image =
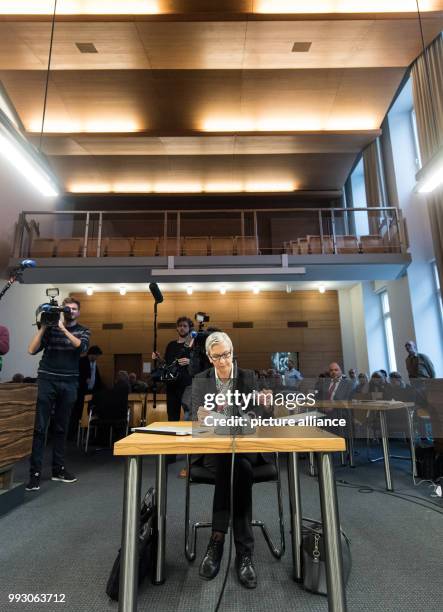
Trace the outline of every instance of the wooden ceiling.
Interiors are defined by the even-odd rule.
[[[416,1],[322,0],[286,2],[282,0],[207,1],[103,2],[96,0],[68,3],[59,0],[48,92],[43,148],[67,191],[135,189],[154,191],[170,183],[172,193],[187,185],[205,192],[207,184],[245,188],[253,184],[302,189],[340,189],[360,151],[376,137],[386,112],[408,66],[421,52],[420,25],[412,8]],[[41,15],[36,15],[35,3],[16,0],[0,3],[0,80],[34,144],[41,126],[49,43],[51,2],[38,2]],[[443,28],[443,0],[420,0],[425,40],[428,44]],[[75,43],[94,43],[97,53],[81,53]],[[292,52],[295,42],[311,43],[308,52]],[[73,6],[81,7],[76,15]]]

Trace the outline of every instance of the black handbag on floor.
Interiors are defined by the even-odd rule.
[[[140,516],[140,526],[138,548],[139,555],[138,578],[139,587],[143,581],[153,568],[157,547],[157,532],[155,490],[152,486],[147,492],[142,502]],[[106,587],[106,592],[109,597],[115,601],[119,600],[119,587],[121,556],[121,549],[120,549],[113,565]]]
[[[313,593],[327,595],[327,589],[324,536],[322,523],[304,518],[303,521],[310,524],[303,525],[302,532],[302,563],[303,585],[305,589]],[[341,530],[341,545],[343,561],[343,567],[344,583],[346,584],[349,578],[351,567],[351,563],[350,542],[346,535]]]
[[[417,475],[420,478],[424,480],[436,481],[443,476],[443,454],[437,451],[434,446],[417,446],[415,450]]]

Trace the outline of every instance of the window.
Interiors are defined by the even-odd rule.
[[[393,334],[392,327],[392,322],[389,301],[387,291],[381,291],[380,296],[382,309],[384,328],[385,334],[386,346],[388,357],[389,371],[396,371],[397,367],[395,354]]]
[[[435,295],[439,313],[440,323],[441,321],[442,330],[443,332],[443,304],[441,290],[440,286],[440,282],[437,265],[434,259],[431,263],[432,268],[435,287]]]
[[[415,155],[416,155],[415,160],[415,164],[418,171],[422,167],[422,163],[421,159],[419,142],[416,115],[415,109],[412,109],[410,114],[413,136]]]

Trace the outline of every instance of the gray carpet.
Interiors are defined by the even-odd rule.
[[[1,538],[0,557],[0,607],[2,611],[23,610],[42,611],[63,610],[75,612],[117,611],[117,604],[108,600],[104,588],[120,542],[123,481],[123,461],[106,451],[86,456],[71,445],[68,451],[67,467],[76,473],[79,482],[70,485],[51,481],[48,456],[40,492],[26,494],[26,503],[0,519]],[[340,485],[338,491],[342,526],[351,540],[353,567],[347,588],[348,610],[367,612],[433,612],[441,609],[442,515],[397,498],[377,493],[365,493]],[[204,582],[198,578],[198,564],[207,542],[207,533],[200,533],[197,562],[190,564],[183,557],[184,481],[177,478],[182,461],[169,467],[167,557],[167,582],[155,587],[146,581],[139,594],[139,610],[190,612],[208,612],[214,609],[223,578],[223,570],[214,581]],[[238,585],[235,573],[231,570],[221,609],[225,612],[265,612],[274,611],[322,612],[327,610],[326,598],[306,592],[291,579],[291,564],[286,477],[285,469],[283,475],[287,544],[287,553],[280,562],[272,557],[259,531],[256,532],[255,562],[260,584],[255,591],[247,591]],[[383,464],[368,464],[363,451],[356,469],[336,467],[337,479],[384,488]],[[277,534],[275,488],[270,483],[254,486],[254,515],[265,520]],[[395,491],[419,496],[422,500],[430,500],[430,489],[424,484],[413,489],[408,462],[394,462]],[[320,517],[317,481],[307,475],[307,464],[302,461],[302,499],[304,516]],[[65,604],[8,603],[8,593],[55,593],[66,594]],[[212,495],[211,487],[193,487],[194,516],[200,520],[209,519]],[[154,462],[147,458],[143,465],[143,489],[154,483]],[[27,477],[28,463],[22,462],[16,470],[16,479],[22,480]]]

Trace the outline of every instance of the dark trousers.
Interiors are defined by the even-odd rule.
[[[186,386],[180,384],[168,383],[166,392],[168,421],[180,421],[180,413],[182,405],[182,397]]]
[[[30,465],[31,472],[41,472],[44,450],[45,433],[52,411],[54,411],[54,424],[55,436],[53,446],[53,453],[52,466],[54,471],[64,466],[65,443],[70,414],[76,400],[78,381],[63,381],[38,378],[38,390],[32,450]]]
[[[235,456],[234,462],[233,511],[233,533],[237,554],[253,554],[254,540],[252,529],[252,502],[253,466],[260,464],[261,460],[260,456],[256,454],[240,454]],[[215,471],[215,487],[213,505],[212,530],[227,533],[229,524],[230,510],[230,481],[232,454],[227,454],[205,455],[204,466]]]

